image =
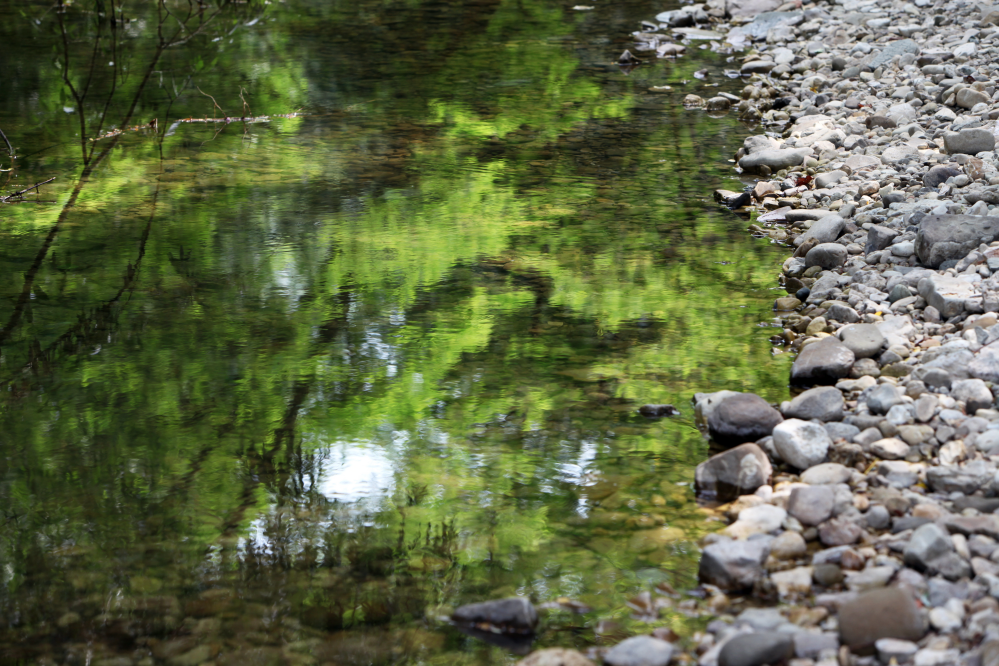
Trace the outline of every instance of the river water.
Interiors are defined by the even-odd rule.
[[[438,620],[459,604],[517,594],[564,605],[547,613],[535,645],[588,646],[661,625],[688,634],[699,622],[671,609],[650,623],[634,618],[628,599],[663,582],[681,589],[696,582],[696,539],[712,528],[693,500],[693,469],[708,451],[693,423],[692,393],[729,387],[784,400],[789,360],[768,343],[781,250],[745,234],[746,221],[712,203],[713,188],[741,189],[728,161],[750,130],[735,119],[682,109],[682,96],[740,90],[721,70],[739,66],[695,42],[681,60],[647,63],[627,73],[614,64],[640,22],[673,5],[624,0],[581,11],[555,0],[294,0],[225,6],[165,5],[78,1],[61,8],[45,2],[1,3],[0,125],[19,157],[0,155],[2,197],[55,176],[56,180],[0,206],[0,648],[3,663],[176,664],[511,664],[515,652],[462,634]],[[651,422],[635,412],[647,402],[676,404],[681,416]]]

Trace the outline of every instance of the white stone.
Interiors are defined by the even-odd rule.
[[[773,436],[774,445],[782,460],[799,469],[804,470],[824,462],[832,442],[826,431],[821,425],[796,419],[788,419],[774,427]]]

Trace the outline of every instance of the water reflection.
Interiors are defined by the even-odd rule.
[[[707,529],[686,484],[705,451],[686,406],[693,390],[740,387],[783,398],[786,364],[771,358],[766,328],[779,252],[745,237],[741,222],[709,202],[711,187],[726,185],[725,161],[745,132],[735,122],[682,111],[681,97],[645,92],[725,63],[710,51],[620,74],[612,42],[661,9],[637,0],[575,14],[552,2],[355,2],[224,5],[199,34],[161,41],[155,7],[84,5],[1,10],[12,66],[3,72],[0,123],[20,153],[10,187],[59,175],[41,202],[3,206],[0,294],[0,490],[4,527],[0,532],[0,652],[25,662],[86,663],[103,659],[238,663],[508,663],[511,655],[436,622],[455,604],[516,593],[544,602],[566,597],[591,611],[550,610],[538,643],[586,645],[637,625],[624,601],[664,580],[679,588],[693,580],[692,540]],[[244,100],[267,123],[176,123],[242,109]],[[634,412],[644,402],[671,402],[682,409],[678,418],[651,421]],[[657,620],[682,632],[694,624],[680,612]],[[112,125],[143,127],[91,142]],[[90,61],[118,63],[90,74]]]

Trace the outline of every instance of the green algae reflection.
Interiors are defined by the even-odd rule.
[[[435,621],[456,604],[520,593],[542,603],[566,597],[591,607],[591,613],[551,612],[539,643],[584,646],[599,640],[598,620],[616,620],[638,631],[625,601],[663,581],[682,588],[694,582],[697,538],[710,528],[692,501],[693,467],[707,455],[688,402],[695,391],[737,388],[782,400],[788,362],[771,354],[767,329],[780,251],[745,236],[744,222],[709,202],[712,187],[735,187],[725,163],[747,131],[735,122],[683,111],[676,96],[644,92],[725,63],[710,52],[624,74],[613,65],[617,39],[663,8],[636,1],[581,14],[549,1],[355,2],[222,5],[206,29],[160,49],[157,7],[75,3],[55,12],[42,3],[3,8],[0,29],[11,53],[0,120],[20,156],[3,193],[57,175],[39,194],[1,208],[0,461],[0,651],[26,661],[148,654],[165,661],[174,649],[223,663],[255,653],[275,663],[509,663],[511,653],[467,638]],[[644,402],[673,402],[683,415],[652,423],[634,412]],[[267,121],[228,124],[176,122],[220,113],[273,117]],[[692,620],[670,610],[654,623],[688,631]],[[138,125],[143,128],[95,141],[99,132]]]

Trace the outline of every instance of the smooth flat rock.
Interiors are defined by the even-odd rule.
[[[669,642],[646,635],[639,635],[627,639],[619,643],[603,655],[603,663],[608,666],[667,666],[672,656],[673,648]]]
[[[858,654],[869,654],[873,651],[875,641],[884,638],[893,638],[918,642],[925,634],[927,628],[923,617],[911,594],[903,588],[889,587],[863,593],[853,600],[845,602],[840,606],[838,614],[840,637],[841,643],[850,647],[851,651]]]
[[[943,135],[945,147],[947,154],[964,154],[975,155],[981,152],[994,150],[995,146],[995,136],[988,130],[981,128],[969,128],[954,132],[948,132]]]
[[[975,354],[973,359],[967,364],[967,371],[970,376],[979,379],[995,383],[999,383],[999,342],[994,342],[984,347]]]
[[[808,421],[814,419],[826,422],[843,420],[844,400],[842,392],[834,387],[817,387],[808,390],[795,397],[784,412],[784,418],[795,418]]]
[[[937,309],[942,317],[949,318],[961,313],[965,310],[967,301],[978,298],[978,293],[972,284],[959,278],[939,275],[921,279],[918,288],[919,295],[925,299],[927,303]]]
[[[798,385],[813,385],[818,384],[831,385],[840,379],[847,377],[855,361],[854,353],[835,337],[830,336],[805,347],[794,361],[791,371],[791,383]]]
[[[853,324],[842,328],[838,333],[842,342],[854,355],[856,359],[874,357],[879,355],[886,342],[885,337],[875,325],[869,324]]]
[[[990,242],[999,236],[999,217],[991,216],[951,215],[927,215],[920,223],[915,243],[916,256],[923,265],[936,268],[945,261],[962,259],[984,242]]]
[[[768,483],[772,475],[772,466],[766,453],[755,443],[746,443],[715,455],[698,465],[695,472],[695,483],[697,496],[722,501],[731,501],[744,494],[750,494],[760,487]]]
[[[524,659],[518,662],[516,666],[595,666],[593,662],[575,650],[560,648],[546,648],[548,649],[537,650]]]
[[[751,155],[747,155],[740,159],[739,164],[740,168],[751,173],[758,171],[760,167],[766,166],[773,171],[801,165],[805,157],[811,153],[811,149],[777,149],[760,151]]]
[[[802,473],[800,477],[802,482],[811,485],[828,485],[846,483],[852,478],[852,470],[843,465],[838,463],[823,463],[812,467]]]

